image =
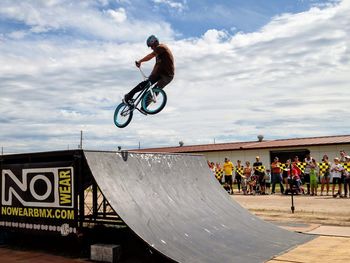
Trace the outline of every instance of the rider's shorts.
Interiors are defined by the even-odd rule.
[[[161,89],[162,89],[168,84],[172,81],[174,76],[164,75],[157,76],[151,75],[149,78],[152,84],[156,82],[157,82],[157,87]]]

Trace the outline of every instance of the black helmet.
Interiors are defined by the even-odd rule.
[[[159,42],[158,38],[154,35],[152,35],[148,37],[146,42],[148,47],[150,47],[157,43],[159,43]]]

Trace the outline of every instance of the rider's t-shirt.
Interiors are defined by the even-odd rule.
[[[174,59],[172,54],[169,48],[164,44],[160,44],[153,50],[156,54],[156,63],[151,74],[157,76],[164,75],[172,77],[174,76],[174,70],[175,72],[174,65]]]

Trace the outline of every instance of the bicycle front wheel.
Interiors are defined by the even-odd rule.
[[[149,91],[143,96],[142,101],[142,110],[149,114],[154,114],[158,113],[165,107],[167,100],[167,96],[165,92],[162,89],[158,88],[154,88],[152,89],[153,93],[153,97],[151,91]]]
[[[130,110],[130,107],[124,103],[120,103],[122,104],[119,104],[114,113],[114,122],[117,127],[122,128],[126,127],[130,122],[133,116],[133,112],[134,111]]]

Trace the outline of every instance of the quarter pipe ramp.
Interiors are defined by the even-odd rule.
[[[84,151],[85,158],[94,178],[102,192],[113,208],[127,225],[142,239],[154,249],[169,258],[177,262],[208,262],[216,263],[235,262],[244,263],[263,262],[297,245],[312,239],[312,237],[286,231],[258,218],[247,211],[231,199],[214,178],[208,168],[204,157],[195,155],[175,155],[128,153],[127,158],[123,158],[121,153]]]

